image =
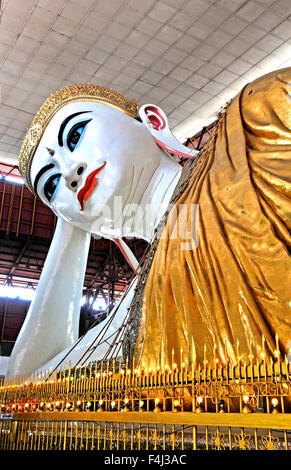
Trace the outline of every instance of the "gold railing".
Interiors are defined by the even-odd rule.
[[[0,450],[227,450],[291,450],[291,441],[287,430],[291,428],[290,418],[282,415],[263,415],[230,413],[225,415],[213,413],[196,414],[184,412],[178,413],[166,412],[157,414],[153,412],[133,412],[129,413],[119,412],[105,412],[101,415],[96,412],[85,412],[61,414],[58,412],[16,413],[12,419],[1,419],[0,424]]]
[[[42,376],[36,375],[18,379],[5,380],[0,389],[0,449],[31,450],[59,449],[63,450],[100,449],[139,450],[234,449],[290,449],[289,433],[291,429],[290,400],[291,366],[286,358],[276,354],[274,359],[263,359],[259,362],[221,364],[205,360],[202,366],[194,364],[189,366],[181,361],[179,367],[174,363],[169,366],[150,368],[129,368],[128,363],[117,363],[113,360],[78,369],[66,369]]]

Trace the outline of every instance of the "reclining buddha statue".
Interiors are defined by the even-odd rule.
[[[35,296],[11,355],[8,375],[15,376],[55,367],[59,363],[75,365],[89,350],[88,361],[102,359],[122,336],[123,353],[137,364],[171,363],[175,354],[175,362],[179,363],[181,350],[187,363],[202,362],[205,350],[214,351],[220,363],[240,359],[248,361],[250,350],[256,360],[263,354],[272,356],[277,345],[283,354],[287,354],[291,345],[291,262],[289,252],[291,248],[291,177],[288,169],[291,162],[291,67],[267,74],[247,85],[220,113],[211,138],[201,152],[192,151],[178,142],[171,133],[166,115],[156,105],[144,105],[138,110],[134,102],[109,89],[93,85],[74,85],[54,93],[39,110],[26,134],[20,153],[19,168],[28,186],[58,217],[56,229]],[[122,249],[136,272],[135,278],[109,317],[78,340],[78,328],[81,296],[91,235],[113,239]],[[150,243],[143,265],[138,265],[123,240],[129,237],[142,238]],[[175,155],[181,156],[186,163],[182,166]]]

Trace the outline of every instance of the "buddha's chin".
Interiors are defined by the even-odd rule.
[[[124,210],[123,205],[124,198],[121,196],[115,198],[113,191],[105,197],[106,191],[99,186],[90,194],[88,198],[83,201],[83,207],[79,202],[76,197],[57,199],[51,207],[55,214],[67,222],[79,228],[91,233],[100,234],[100,236],[108,238],[120,237],[124,231],[128,232],[128,228],[124,227],[124,223],[122,215]]]
[[[71,210],[67,211],[58,211],[56,215],[72,225],[86,231],[90,233],[94,233],[98,234],[102,237],[111,238],[118,237],[121,232],[120,225],[115,223],[114,219],[110,215],[108,211],[104,210],[104,206],[98,210],[99,209],[95,206],[93,211],[85,208],[83,211],[75,211]]]

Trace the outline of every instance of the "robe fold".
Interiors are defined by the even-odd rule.
[[[287,354],[291,346],[291,261],[289,251],[291,247],[290,227],[291,223],[291,67],[268,74],[248,85],[231,102],[220,116],[214,137],[199,157],[183,193],[170,212],[155,254],[144,290],[139,330],[134,351],[135,363],[153,364],[158,362],[170,365],[173,361],[178,364],[181,360],[202,363],[207,350],[208,357],[215,357],[223,363],[229,360],[236,362],[239,358],[248,362],[251,353],[254,359],[273,354],[277,343],[282,353]],[[183,208],[183,217],[179,217],[179,207]]]

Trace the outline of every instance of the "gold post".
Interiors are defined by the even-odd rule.
[[[20,224],[21,214],[22,210],[23,198],[24,188],[24,184],[21,189],[20,204],[19,203],[18,215],[17,226],[16,233],[16,237],[18,237]]]

